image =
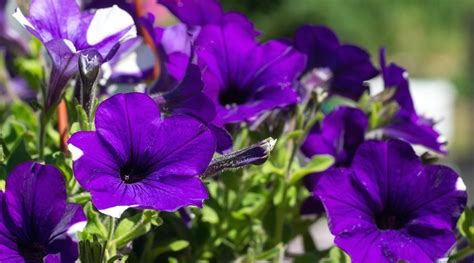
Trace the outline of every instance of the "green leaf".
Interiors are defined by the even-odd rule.
[[[6,158],[4,150],[4,146],[3,139],[1,136],[1,131],[0,134],[0,163],[4,163]]]
[[[332,111],[336,108],[340,106],[348,106],[355,107],[358,105],[354,101],[344,97],[339,96],[335,95],[337,96],[332,96],[326,100],[324,102],[321,106],[321,110],[326,114]]]
[[[470,244],[474,244],[474,210],[470,208],[466,208],[462,215],[461,216],[458,222],[458,228],[461,234],[469,240]]]
[[[18,102],[19,103],[14,103],[11,107],[11,111],[16,120],[22,123],[34,131],[36,130],[38,125],[38,121],[32,108],[27,104]]]
[[[150,210],[146,210],[131,217],[122,219],[117,228],[114,235],[114,239],[112,242],[116,244],[118,248],[120,248],[126,245],[131,241],[145,234],[152,229],[152,223],[154,220],[156,226],[156,218],[158,218],[158,213]]]
[[[273,203],[275,206],[279,206],[282,203],[285,189],[285,186],[283,182],[283,179],[279,178],[276,180],[275,181],[275,192],[273,198]]]
[[[8,159],[6,167],[8,172],[12,171],[18,164],[31,160],[31,158],[29,154],[26,149],[26,145],[24,141],[25,140],[21,140],[14,150],[10,155]]]
[[[171,251],[176,252],[184,249],[188,247],[189,246],[189,242],[185,240],[177,240],[168,245]]]
[[[76,111],[78,115],[78,120],[82,131],[83,130],[91,130],[91,129],[88,116],[82,105],[78,104],[76,106]]]
[[[312,173],[325,171],[326,170],[333,165],[335,160],[334,159],[331,155],[315,155],[307,165],[293,173],[290,180],[289,184],[294,184],[303,178],[307,175]]]
[[[281,243],[273,248],[263,252],[255,257],[256,260],[268,260],[276,258],[276,257],[282,253],[282,250],[284,250],[284,247]]]
[[[206,205],[205,204],[201,211],[202,213],[202,220],[203,222],[207,222],[211,224],[218,224],[219,222],[219,218],[218,214],[214,211],[214,209]]]
[[[88,220],[87,224],[83,232],[85,234],[83,235],[88,235],[90,236],[95,235],[99,237],[104,240],[108,239],[107,238],[108,232],[106,228],[103,224],[100,219],[100,214],[96,211],[94,209],[91,203],[90,202],[85,205],[84,210]]]
[[[330,249],[329,254],[328,256],[320,260],[319,262],[324,263],[350,263],[351,261],[349,256],[337,247],[334,247]]]

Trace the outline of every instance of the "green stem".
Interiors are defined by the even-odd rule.
[[[40,114],[39,136],[38,141],[38,145],[39,161],[44,161],[45,139],[46,135],[46,127],[48,123],[48,119],[44,113],[44,111],[43,110]]]
[[[108,253],[109,258],[115,256],[117,247],[115,242],[112,242],[113,238],[115,233],[116,219],[112,217],[109,217],[109,222],[107,232],[108,233],[107,240],[109,245],[108,246]]]
[[[450,261],[456,262],[465,258],[473,254],[474,254],[474,247],[470,246],[467,247],[462,249],[456,252],[456,253],[449,257],[449,261],[452,262]]]

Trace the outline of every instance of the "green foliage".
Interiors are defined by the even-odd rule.
[[[474,211],[470,208],[466,208],[464,212],[461,216],[458,222],[458,230],[459,228],[461,234],[468,239],[470,244],[474,245]]]
[[[334,247],[330,249],[328,256],[319,261],[322,263],[350,263],[351,261],[348,255],[338,248],[336,247]]]

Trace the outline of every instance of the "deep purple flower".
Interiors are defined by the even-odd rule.
[[[32,34],[44,44],[52,60],[52,68],[49,83],[46,106],[47,110],[59,100],[69,79],[77,72],[78,54],[84,50],[95,49],[100,53],[104,61],[108,61],[114,54],[122,41],[136,36],[136,30],[132,17],[125,11],[115,6],[90,12],[81,12],[80,8],[75,0],[32,0],[29,9],[29,14],[26,18],[18,8],[14,15],[17,20]]]
[[[434,122],[418,115],[416,112],[409,88],[408,73],[404,68],[392,63],[387,66],[385,62],[385,54],[383,49],[380,50],[380,63],[384,81],[385,89],[395,88],[396,92],[394,98],[400,107],[399,111],[389,125],[385,126],[383,129],[385,135],[395,138],[401,139],[413,144],[421,145],[443,154],[447,153],[445,146],[446,142],[438,132],[433,128]]]
[[[153,28],[153,23],[151,19],[146,20],[142,20],[142,24],[145,25],[150,34],[154,36],[156,51],[159,55],[160,59],[161,69],[160,75],[158,80],[149,90],[150,93],[165,92],[170,91],[180,83],[185,77],[188,66],[193,59],[192,42],[192,37],[188,27],[184,24],[178,24],[165,28],[159,27]]]
[[[159,2],[166,7],[178,18],[184,23],[190,26],[203,26],[209,24],[215,23],[219,23],[223,16],[224,12],[220,4],[217,0],[160,0]]]
[[[301,148],[302,153],[307,157],[310,158],[316,155],[328,154],[334,157],[335,161],[333,167],[345,167],[350,165],[357,149],[365,141],[365,134],[368,128],[368,119],[364,112],[357,108],[342,106],[337,108],[328,114],[321,123],[317,123],[311,130]],[[309,197],[303,203],[301,207],[301,215],[320,214],[323,212],[321,200],[316,197]],[[314,173],[304,177],[304,185],[311,192],[314,188],[322,173]]]
[[[64,177],[58,169],[50,165],[43,165],[32,162],[26,162],[16,167],[7,179],[6,189],[5,193],[0,191],[0,262],[52,262],[75,262],[78,256],[77,245],[70,236],[78,231],[82,231],[86,224],[86,218],[80,205],[66,203],[67,198]]]
[[[335,243],[352,257],[352,262],[397,262],[401,260],[409,262],[433,262],[440,258],[444,257],[456,240],[453,230],[467,202],[466,188],[462,180],[451,168],[439,165],[424,165],[408,143],[397,140],[388,141],[369,141],[360,146],[350,168],[333,168],[324,173],[317,184],[314,194],[321,198],[327,213],[331,232],[336,236]]]
[[[344,96],[356,100],[369,88],[364,82],[376,76],[378,72],[372,64],[370,60],[370,56],[365,50],[353,45],[341,44],[335,33],[326,27],[306,25],[299,28],[295,35],[295,47],[307,56],[307,64],[305,70],[305,79],[309,81],[310,86],[315,86],[328,85],[329,93]]]
[[[165,28],[158,27],[153,29],[152,23],[152,19],[142,20],[142,23],[149,32],[155,36],[154,40],[157,51],[160,56],[161,68],[160,78],[148,89],[148,93],[153,95],[160,106],[165,113],[182,114],[194,117],[206,123],[215,136],[217,141],[217,151],[222,152],[232,147],[232,138],[225,129],[223,124],[216,112],[214,102],[203,92],[204,86],[200,69],[198,66],[193,64],[192,36],[185,24],[179,24]]]
[[[346,166],[350,164],[355,153],[360,144],[364,143],[365,134],[368,128],[368,119],[364,112],[357,108],[342,106],[329,113],[324,119],[321,124],[316,124],[311,130],[301,148],[302,152],[309,158],[315,155],[322,154],[327,154],[332,155],[335,159],[335,166]]]
[[[97,131],[79,132],[74,134],[69,141],[69,147],[73,155],[73,166],[75,177],[83,188],[92,193],[92,202],[101,212],[118,218],[124,210],[130,207],[168,211],[174,211],[181,207],[191,205],[202,206],[203,201],[208,195],[205,187],[198,177],[207,168],[216,148],[214,136],[205,125],[191,117],[175,115],[161,120],[159,108],[151,98],[142,93],[129,93],[116,95],[101,103],[96,111],[95,126]]]
[[[216,114],[215,106],[211,99],[203,93],[204,84],[201,78],[200,68],[196,65],[190,63],[189,65],[184,78],[181,82],[177,83],[175,87],[167,88],[164,90],[171,90],[155,98],[163,111],[172,114],[184,114],[198,119],[207,125],[216,138],[217,148],[218,153],[232,148],[232,139],[230,135],[225,129],[223,123],[221,122]]]
[[[234,123],[253,120],[263,113],[278,108],[294,104],[298,101],[298,97],[293,87],[295,81],[306,65],[304,56],[288,45],[280,41],[270,41],[262,45],[255,40],[256,32],[251,22],[238,14],[230,13],[224,16],[219,24],[210,24],[202,27],[196,41],[196,51],[199,64],[203,71],[203,79],[205,83],[205,93],[216,103],[218,115],[222,117],[224,123]]]

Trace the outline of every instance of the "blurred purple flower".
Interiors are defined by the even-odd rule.
[[[368,86],[364,82],[376,76],[378,72],[372,64],[370,60],[370,56],[365,50],[353,45],[341,44],[335,33],[326,27],[306,25],[299,28],[295,35],[295,47],[307,56],[307,62],[304,74],[309,86],[315,86],[328,85],[329,93],[344,96],[357,101],[363,93],[368,90]]]
[[[453,229],[466,204],[467,199],[466,188],[461,178],[450,168],[439,165],[424,165],[408,143],[396,140],[388,141],[369,141],[360,146],[350,168],[336,168],[326,171],[319,180],[314,192],[322,201],[327,212],[331,233],[336,236],[335,243],[351,256],[352,262],[396,262],[400,260],[411,262],[433,262],[443,257],[455,242],[456,238]]]
[[[216,148],[214,136],[204,124],[188,116],[175,115],[162,120],[159,108],[151,98],[142,93],[129,93],[116,95],[101,103],[96,112],[95,124],[97,131],[79,132],[74,134],[69,141],[69,147],[73,156],[73,167],[75,176],[83,188],[92,193],[92,202],[102,213],[117,217],[129,207],[167,211],[174,211],[184,206],[193,205],[201,207],[203,202],[208,196],[205,186],[198,177],[208,167]]]
[[[380,64],[384,81],[385,89],[395,88],[396,92],[394,98],[400,107],[399,111],[389,125],[385,126],[383,129],[385,135],[404,140],[410,143],[424,146],[432,150],[445,154],[447,153],[445,146],[446,143],[442,136],[433,128],[434,122],[418,115],[416,112],[409,88],[408,73],[404,68],[392,63],[387,66],[385,62],[385,53],[383,49],[380,50]]]
[[[13,99],[17,98],[23,101],[30,102],[36,99],[36,94],[28,85],[27,81],[21,78],[17,77],[12,77],[14,78],[9,79],[7,83],[8,87],[3,86],[5,85],[0,85],[0,101],[3,103],[8,103],[13,101]]]
[[[81,206],[77,204],[70,204],[66,202],[67,198],[64,177],[58,169],[49,165],[43,165],[32,162],[26,162],[16,167],[11,173],[7,180],[6,193],[0,192],[0,262],[75,262],[78,256],[77,243],[69,236],[85,228],[86,219]]]
[[[18,8],[14,14],[15,18],[32,34],[44,44],[52,60],[52,69],[49,82],[46,105],[47,110],[57,103],[62,95],[65,87],[72,76],[78,72],[78,57],[79,53],[89,49],[95,49],[101,54],[103,61],[108,61],[117,50],[121,42],[136,36],[136,30],[132,17],[126,12],[116,6],[91,12],[81,12],[80,8],[75,0],[32,0],[29,9],[29,16],[25,17]]]
[[[8,25],[5,15],[5,10],[7,6],[8,2],[7,0],[0,0],[0,47],[3,47],[12,52],[17,52],[21,54],[27,54],[29,51],[26,41],[15,31],[11,29]]]
[[[204,91],[216,104],[218,115],[222,118],[224,123],[235,123],[254,120],[263,113],[277,108],[284,107],[297,103],[298,97],[293,87],[294,83],[306,65],[304,56],[287,44],[280,41],[270,41],[261,45],[255,38],[257,34],[253,25],[249,20],[239,14],[229,13],[224,16],[219,24],[209,24],[201,28],[200,32],[196,40],[196,52],[199,64],[203,72],[203,79],[205,83]]]

